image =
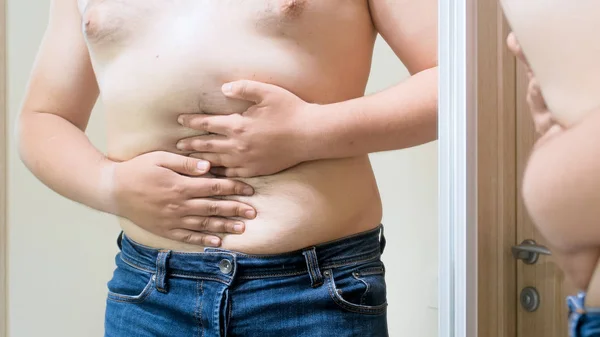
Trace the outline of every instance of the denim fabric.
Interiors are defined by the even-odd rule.
[[[385,269],[380,257],[385,245],[382,226],[373,230],[299,251],[275,255],[249,255],[221,249],[207,248],[202,252],[192,253],[158,250],[143,246],[123,236],[119,242],[121,249],[116,258],[117,267],[110,282],[105,321],[105,337],[186,336],[242,336],[279,337],[358,336],[363,337],[388,336],[387,330]]]
[[[585,293],[580,293],[575,296],[570,296],[567,298],[567,302],[569,309],[569,328],[571,337],[596,337],[600,336],[600,308],[585,308]]]

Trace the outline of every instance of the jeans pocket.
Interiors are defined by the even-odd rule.
[[[325,270],[324,273],[325,278],[331,298],[340,308],[357,313],[379,315],[387,311],[387,299],[385,277],[385,269],[381,261],[377,261],[356,266]]]
[[[135,303],[141,303],[155,290],[155,274],[142,269],[138,268],[122,259],[119,253],[116,259],[117,268],[114,271],[112,279],[108,283],[108,300],[116,302]]]

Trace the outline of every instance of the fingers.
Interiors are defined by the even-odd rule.
[[[261,104],[264,101],[268,94],[275,90],[275,86],[268,84],[254,81],[244,80],[223,84],[222,91],[224,95],[228,97],[253,102],[257,104]]]
[[[185,229],[175,229],[170,231],[171,239],[181,242],[200,246],[219,247],[221,244],[221,240],[218,236],[206,234],[206,233],[197,232]]]
[[[197,178],[185,177],[185,187],[187,185],[186,192],[190,198],[199,198],[215,196],[231,196],[235,195],[246,196],[250,196],[254,194],[254,190],[251,186],[236,180],[213,178]]]
[[[548,110],[547,106],[540,89],[539,83],[536,78],[531,78],[528,86],[527,101],[533,113],[546,113]]]
[[[248,219],[254,219],[256,216],[256,211],[251,207],[243,203],[231,200],[223,200],[201,198],[195,199],[188,200],[185,204],[188,209],[188,213],[198,216],[209,217],[219,216],[217,217],[240,217]]]
[[[217,176],[228,177],[245,177],[242,170],[239,168],[217,167],[212,167],[210,171],[210,173],[211,173]],[[214,164],[215,166],[219,164]]]
[[[178,123],[185,127],[209,133],[226,134],[228,128],[229,122],[233,117],[233,115],[219,115],[197,114],[183,114],[178,117]]]
[[[177,143],[177,147],[179,150],[186,151],[211,152],[224,153],[228,151],[231,147],[230,143],[227,137],[219,135],[204,135],[183,139]]]
[[[210,168],[210,163],[206,161],[195,158],[192,158],[167,152],[157,152],[156,156],[156,160],[155,164],[161,167],[166,168],[178,173],[186,175],[197,176],[202,175],[208,172]]]
[[[507,46],[510,51],[522,62],[529,66],[521,47],[514,33],[512,32],[508,34],[507,41]]]
[[[189,156],[207,161],[211,163],[211,166],[226,166],[226,160],[224,159],[222,154],[218,153],[207,153],[200,152],[196,153],[193,153]]]
[[[240,234],[244,232],[245,226],[243,222],[224,218],[214,217],[187,216],[182,218],[183,229],[186,229],[198,232],[217,233],[223,233]]]
[[[527,96],[527,102],[530,108],[531,112],[534,122],[537,133],[542,135],[546,133],[555,123],[553,117],[549,111],[540,89],[539,84],[535,78],[531,78],[529,84]]]

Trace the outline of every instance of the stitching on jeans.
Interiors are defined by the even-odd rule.
[[[228,311],[227,324],[228,329],[226,330],[229,330],[229,324],[231,320],[232,312],[232,298],[231,293],[228,293],[228,298],[227,296],[228,301],[227,303],[228,307]]]
[[[164,292],[164,290],[162,284],[162,280],[163,276],[162,271],[162,253],[158,253],[160,254],[157,257],[157,271],[158,275],[157,280],[157,290],[161,291],[159,292]]]
[[[139,295],[135,296],[131,296],[115,293],[109,290],[108,293],[107,299],[116,302],[127,303],[138,304],[143,302],[153,291],[155,284],[155,276],[151,274],[151,278],[150,280]]]
[[[290,272],[285,273],[269,274],[262,274],[244,275],[237,277],[240,279],[250,280],[254,279],[267,278],[276,277],[295,276],[302,275],[307,273],[309,271],[305,270],[300,271]]]
[[[371,250],[363,253],[345,257],[342,259],[337,260],[333,259],[328,262],[328,264],[351,264],[357,261],[363,260],[367,257],[381,256],[381,254],[378,249],[373,249]]]
[[[316,251],[314,251],[314,254],[311,254],[310,260],[312,260],[312,267],[315,279],[312,285],[313,287],[317,287],[323,284],[323,277],[320,271],[318,259],[316,255]]]
[[[304,251],[303,254],[305,258],[307,266],[307,270],[311,281],[311,286],[314,286],[315,282],[311,256],[310,251]]]
[[[364,269],[358,271],[359,275],[362,276],[379,275],[384,273],[384,268],[382,267],[373,267]]]
[[[379,254],[375,254],[377,255],[372,255],[359,260],[354,260],[349,262],[341,263],[333,263],[325,264],[323,265],[323,269],[328,269],[335,268],[344,267],[348,266],[365,262],[379,258]]]
[[[329,269],[329,275],[331,275],[327,278],[329,294],[332,300],[342,308],[349,311],[362,314],[371,314],[378,315],[384,313],[386,309],[387,305],[387,301],[380,305],[369,307],[353,304],[343,299],[337,294],[333,276],[333,272]]]
[[[224,284],[228,284],[227,281],[225,281],[221,279],[207,276],[201,276],[188,274],[172,273],[170,275],[175,277],[179,277],[183,278],[199,280],[210,280],[222,283]]]
[[[196,290],[197,296],[197,303],[196,305],[198,309],[195,315],[198,323],[198,331],[197,336],[199,337],[204,336],[204,328],[202,320],[203,295],[204,294],[203,287],[203,281],[199,282],[197,282]]]
[[[196,319],[197,325],[197,332],[196,336],[199,337],[200,337],[201,326],[198,313],[200,304],[199,303],[200,299],[199,288],[199,282],[196,282],[196,307],[194,313],[194,318]]]
[[[366,289],[365,291],[361,296],[360,303],[361,305],[365,305],[365,303],[366,297],[370,290],[370,284],[365,281],[365,280],[361,278],[362,274],[360,272],[356,272],[352,274],[355,279],[361,282],[365,285]]]
[[[200,285],[201,297],[202,298],[200,304],[200,321],[202,322],[202,314],[203,302],[204,292],[203,285],[204,281],[201,281]],[[205,333],[205,330],[202,323],[201,323],[202,327],[202,337],[204,337]]]
[[[302,270],[290,271],[278,273],[279,272],[263,274],[261,273],[256,274],[252,273],[245,275],[243,273],[238,277],[241,279],[255,279],[276,277],[295,276],[301,275],[307,273],[309,270]],[[342,263],[332,263],[324,264],[322,268],[325,269],[332,269],[365,262],[378,258],[380,254],[376,254],[363,259]],[[170,273],[170,275],[177,277],[196,279],[202,280],[205,279],[217,281],[228,285],[227,281],[213,277],[182,273],[178,272]],[[121,260],[130,266],[139,270],[152,274],[154,271],[139,266],[122,255]]]
[[[138,265],[134,262],[128,259],[126,256],[122,255],[120,257],[122,261],[130,266],[139,270],[147,272],[152,274],[156,271],[154,270],[150,270]]]

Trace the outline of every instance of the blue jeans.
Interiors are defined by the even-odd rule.
[[[569,328],[571,337],[596,337],[600,336],[600,308],[585,308],[585,293],[580,293],[575,296],[568,296],[567,301],[569,308]]]
[[[105,319],[105,336],[141,337],[152,336],[239,336],[262,337],[375,336],[387,336],[385,269],[380,257],[385,245],[382,225],[374,230],[302,250],[278,255],[249,255],[223,249],[207,248],[202,252],[192,253],[153,249],[136,243],[124,236],[119,239],[120,251],[116,258],[117,267],[110,282]]]

